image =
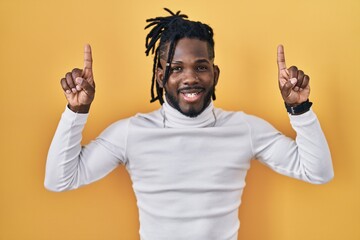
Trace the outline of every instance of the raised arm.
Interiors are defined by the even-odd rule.
[[[254,151],[255,157],[267,165],[274,170],[282,174],[309,182],[318,184],[328,182],[334,176],[330,151],[327,142],[317,118],[308,101],[310,91],[309,78],[303,71],[294,66],[287,69],[286,67],[284,49],[281,44],[277,50],[278,76],[278,81],[281,94],[288,110],[291,124],[297,135],[295,141],[281,134],[269,124],[260,119],[254,118],[250,120]]]
[[[124,150],[127,128],[127,122],[123,121],[110,127],[106,130],[95,140],[85,146],[81,146],[82,132],[86,123],[90,106],[94,98],[95,90],[95,86],[92,68],[92,57],[90,45],[86,45],[84,55],[84,70],[76,68],[66,74],[61,80],[61,85],[66,97],[68,104],[62,116],[52,141],[48,154],[46,166],[45,182],[44,183],[47,189],[53,191],[64,191],[74,189],[99,179],[106,175],[124,160]]]

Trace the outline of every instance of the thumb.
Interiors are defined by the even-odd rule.
[[[87,81],[83,78],[79,77],[77,77],[75,81],[76,81],[76,89],[79,91],[84,91],[89,98],[92,99],[94,98],[95,92],[95,86],[93,86]]]
[[[281,90],[281,94],[282,94],[284,101],[287,97],[288,98],[291,93],[292,89],[295,85],[297,83],[297,79],[296,78],[292,78],[284,84]]]

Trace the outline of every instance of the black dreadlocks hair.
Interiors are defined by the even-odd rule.
[[[211,27],[204,23],[187,20],[188,16],[180,13],[180,11],[173,13],[170,9],[165,8],[163,9],[171,15],[166,17],[158,17],[145,20],[149,23],[145,28],[146,29],[152,27],[152,28],[146,37],[146,57],[150,54],[154,54],[153,65],[153,70],[151,89],[151,102],[159,101],[163,105],[163,88],[161,88],[156,80],[156,72],[157,68],[161,68],[160,57],[167,59],[167,61],[163,80],[163,85],[165,85],[170,75],[170,65],[175,51],[176,43],[183,38],[190,38],[205,41],[208,43],[209,57],[211,59],[215,58],[214,47],[213,31]],[[157,96],[156,97],[153,90],[156,85],[156,92]],[[212,98],[216,99],[215,93],[213,93]],[[167,58],[164,54],[168,52]]]

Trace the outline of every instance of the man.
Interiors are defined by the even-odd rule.
[[[308,99],[310,91],[309,78],[304,72],[294,67],[286,68],[283,46],[278,46],[278,56],[279,88],[289,114],[291,124],[297,134],[296,141],[285,137],[264,120],[239,112],[228,112],[214,107],[212,102],[215,98],[215,87],[218,82],[220,71],[218,66],[214,64],[214,50],[213,31],[207,24],[186,20],[187,16],[167,10],[171,15],[148,20],[151,29],[146,40],[147,54],[155,52],[152,85],[152,89],[156,88],[157,97],[152,91],[152,101],[158,100],[163,105],[156,111],[121,120],[111,125],[95,140],[86,146],[81,147],[81,136],[95,92],[90,45],[85,46],[84,70],[75,69],[65,75],[61,82],[68,104],[63,114],[49,151],[46,170],[45,187],[53,191],[64,191],[76,188],[102,178],[120,164],[125,165],[131,177],[139,208],[140,228],[140,236],[142,240],[181,239],[236,240],[239,227],[238,210],[247,172],[250,166],[250,160],[256,158],[274,170],[285,175],[313,183],[325,183],[333,177],[333,172],[330,153],[325,138]]]

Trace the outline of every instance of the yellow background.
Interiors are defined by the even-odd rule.
[[[238,239],[247,240],[360,240],[360,190],[359,125],[360,20],[360,0],[275,0],[271,1],[241,0],[216,1],[202,0],[145,0],[141,1],[109,0],[96,1],[84,0],[0,0],[0,154],[0,240],[93,240],[138,239],[138,218],[135,199],[127,172],[121,166],[104,179],[75,191],[56,193],[46,191],[43,186],[44,170],[48,147],[66,102],[59,84],[60,79],[74,67],[82,67],[83,45],[88,42],[93,46],[94,70],[97,92],[84,135],[84,144],[96,137],[104,128],[117,119],[127,117],[139,112],[147,112],[159,107],[158,103],[149,104],[152,59],[144,56],[145,19],[164,14],[163,7],[168,7],[174,11],[181,10],[193,19],[208,23],[215,29],[216,61],[221,70],[215,105],[228,110],[242,110],[266,119],[285,134],[293,136],[277,85],[276,48],[278,43],[284,43],[288,66],[297,65],[311,76],[311,99],[331,148],[335,173],[335,179],[326,185],[312,185],[279,175],[255,161],[248,175],[240,213],[241,226]]]

